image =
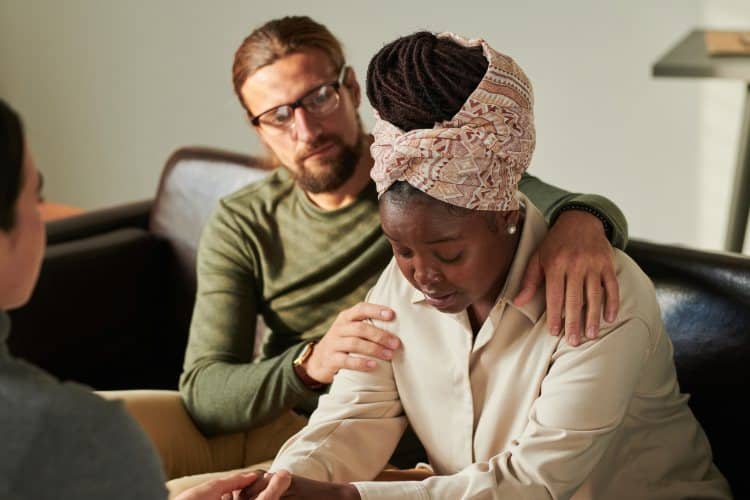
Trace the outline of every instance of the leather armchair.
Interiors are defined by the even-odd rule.
[[[202,227],[220,197],[264,176],[268,171],[263,160],[204,148],[183,148],[174,153],[165,165],[155,199],[95,211],[47,224],[47,246],[37,287],[27,305],[10,313],[13,324],[9,345],[11,352],[43,368],[62,380],[74,380],[102,391],[133,388],[176,389],[181,369],[195,293],[195,254]]]

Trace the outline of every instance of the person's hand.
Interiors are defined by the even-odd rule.
[[[416,467],[418,468],[404,469],[383,469],[373,481],[382,481],[386,482],[393,481],[421,481],[426,479],[435,475],[431,469]]]
[[[351,484],[344,484],[323,482],[292,475],[287,470],[281,470],[274,473],[267,473],[257,482],[242,490],[238,496],[238,500],[277,500],[282,498],[304,500],[361,500],[358,490]]]
[[[217,479],[211,480],[189,489],[179,494],[174,500],[218,500],[231,499],[234,492],[240,490],[249,486],[258,480],[262,475],[263,471],[235,473]]]
[[[377,364],[372,360],[348,355],[352,353],[387,360],[392,359],[394,351],[401,345],[398,337],[365,321],[371,319],[390,321],[396,316],[392,309],[382,306],[362,302],[341,312],[337,317],[324,337],[314,345],[313,352],[302,366],[310,377],[323,384],[330,384],[335,374],[342,368],[363,371],[373,370]]]
[[[564,320],[566,339],[570,345],[578,345],[584,326],[586,336],[592,340],[598,336],[603,307],[605,320],[611,322],[616,318],[619,306],[619,289],[615,274],[613,249],[607,239],[601,222],[595,216],[579,210],[568,210],[561,214],[531,258],[523,279],[521,290],[513,301],[516,305],[521,306],[529,302],[542,282],[546,280],[546,303],[548,329],[552,335],[558,335]],[[585,309],[585,324],[583,317]]]

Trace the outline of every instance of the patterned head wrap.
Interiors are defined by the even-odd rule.
[[[371,173],[380,197],[395,181],[405,181],[414,187],[439,200],[468,209],[502,211],[518,209],[517,186],[521,176],[529,165],[535,144],[535,133],[533,115],[533,94],[529,79],[513,59],[494,50],[482,39],[468,40],[451,33],[441,33],[438,38],[448,38],[460,45],[467,47],[481,46],[489,64],[484,77],[455,116],[450,120],[435,124],[432,129],[417,129],[406,132],[379,117],[376,111],[376,123],[373,130],[374,140],[371,148],[374,164]]]

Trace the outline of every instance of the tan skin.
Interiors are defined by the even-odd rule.
[[[46,239],[44,224],[39,211],[40,195],[40,178],[28,149],[24,154],[24,161],[21,173],[21,187],[15,207],[15,218],[14,227],[8,232],[0,231],[0,309],[8,310],[20,307],[29,300],[39,273]]]
[[[520,292],[515,300],[518,305],[528,302],[542,284],[546,284],[548,323],[551,335],[559,334],[563,325],[563,310],[566,340],[573,345],[579,344],[584,329],[592,339],[598,334],[600,315],[603,307],[606,320],[614,320],[619,305],[618,288],[615,276],[612,249],[605,235],[601,222],[594,216],[582,211],[566,211],[559,218],[531,260]],[[294,111],[294,127],[283,133],[273,133],[262,126],[254,127],[263,142],[283,164],[292,171],[323,172],[330,161],[341,153],[339,144],[353,146],[364,137],[357,120],[357,112],[361,99],[361,91],[353,70],[349,69],[340,92],[340,106],[330,116],[312,118],[302,106]],[[348,355],[353,353],[389,360],[400,345],[398,338],[364,321],[369,319],[390,320],[394,318],[393,310],[379,305],[362,302],[340,313],[303,366],[309,376],[320,383],[329,384],[337,371],[343,368],[364,371],[374,369],[374,363],[363,358]],[[315,49],[306,49],[286,56],[252,74],[241,88],[242,99],[252,114],[259,114],[274,107],[295,101],[320,85],[335,80],[338,71],[323,52]],[[321,193],[307,193],[309,199],[323,209],[333,210],[350,204],[368,184],[372,160],[368,153],[371,138],[365,137],[364,148],[351,178],[341,188]],[[335,136],[335,140],[320,140]]]
[[[600,221],[586,212],[571,210],[563,212],[549,231],[547,236],[531,258],[524,277],[521,290],[514,300],[515,305],[522,306],[531,300],[540,286],[545,283],[548,328],[551,335],[559,335],[563,325],[567,341],[572,345],[579,345],[583,334],[590,339],[597,338],[599,331],[601,314],[608,323],[615,320],[619,305],[619,291],[613,265],[613,249],[604,235]],[[565,311],[565,316],[561,318],[561,311]]]
[[[447,209],[445,204],[418,193],[402,199],[387,192],[380,201],[380,213],[382,228],[392,247],[397,264],[404,277],[417,289],[424,293],[429,304],[444,313],[459,313],[467,310],[473,333],[477,333],[489,315],[504,284],[519,242],[523,221],[520,211],[456,213]],[[351,484],[322,482],[295,476],[283,469],[272,474],[258,473],[258,481],[243,491],[239,499],[272,500],[283,498],[318,500],[327,499],[333,500],[360,499],[359,493]],[[385,471],[378,480],[422,480],[431,475],[427,470]],[[519,230],[511,235],[506,228],[515,225]]]
[[[234,492],[239,491],[255,482],[257,478],[257,474],[244,472],[245,473],[231,473],[226,476],[208,481],[183,492],[172,500],[218,500],[232,497]]]

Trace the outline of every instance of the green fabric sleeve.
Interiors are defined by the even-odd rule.
[[[555,186],[545,183],[536,177],[525,173],[519,184],[519,188],[540,210],[549,224],[553,223],[564,207],[574,204],[590,207],[606,218],[612,228],[610,241],[613,247],[623,250],[627,244],[628,236],[628,226],[624,215],[618,207],[610,200],[602,196],[590,194],[571,193]]]
[[[230,211],[221,206],[207,224],[202,236],[197,258],[198,287],[183,371],[180,381],[180,392],[188,410],[200,429],[208,435],[238,431],[261,425],[316,394],[305,386],[294,373],[292,362],[306,343],[301,342],[287,349],[279,355],[259,362],[252,361],[257,319],[257,299],[260,295],[257,274],[257,256],[253,255]]]

